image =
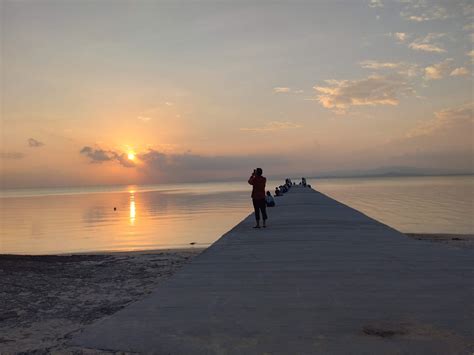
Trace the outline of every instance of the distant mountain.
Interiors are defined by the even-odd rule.
[[[317,175],[318,178],[326,178],[349,177],[387,177],[410,176],[425,176],[448,175],[473,175],[473,171],[460,170],[446,169],[405,167],[383,167],[365,170],[345,170],[322,173]]]

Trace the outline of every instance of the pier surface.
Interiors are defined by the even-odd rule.
[[[165,354],[455,354],[470,353],[474,340],[473,305],[474,251],[410,239],[397,231],[310,188],[294,187],[285,196],[276,198],[277,207],[269,209],[269,227],[265,229],[251,229],[255,222],[250,215],[144,299],[88,327],[73,339],[73,344],[86,348]]]

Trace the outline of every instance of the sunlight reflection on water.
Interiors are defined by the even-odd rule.
[[[133,225],[134,225],[136,216],[136,209],[134,191],[130,191],[130,218],[129,216],[130,224]]]

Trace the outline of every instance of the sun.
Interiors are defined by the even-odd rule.
[[[136,156],[135,153],[131,152],[130,152],[128,154],[128,159],[133,161],[133,159],[134,161]]]

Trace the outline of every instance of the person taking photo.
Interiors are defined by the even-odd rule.
[[[260,213],[262,214],[263,224],[264,229],[266,226],[267,215],[266,210],[266,194],[265,192],[266,178],[262,176],[263,172],[262,168],[258,168],[253,171],[251,176],[248,181],[249,184],[253,186],[252,192],[251,196],[255,212],[256,226],[253,228],[260,228]]]

